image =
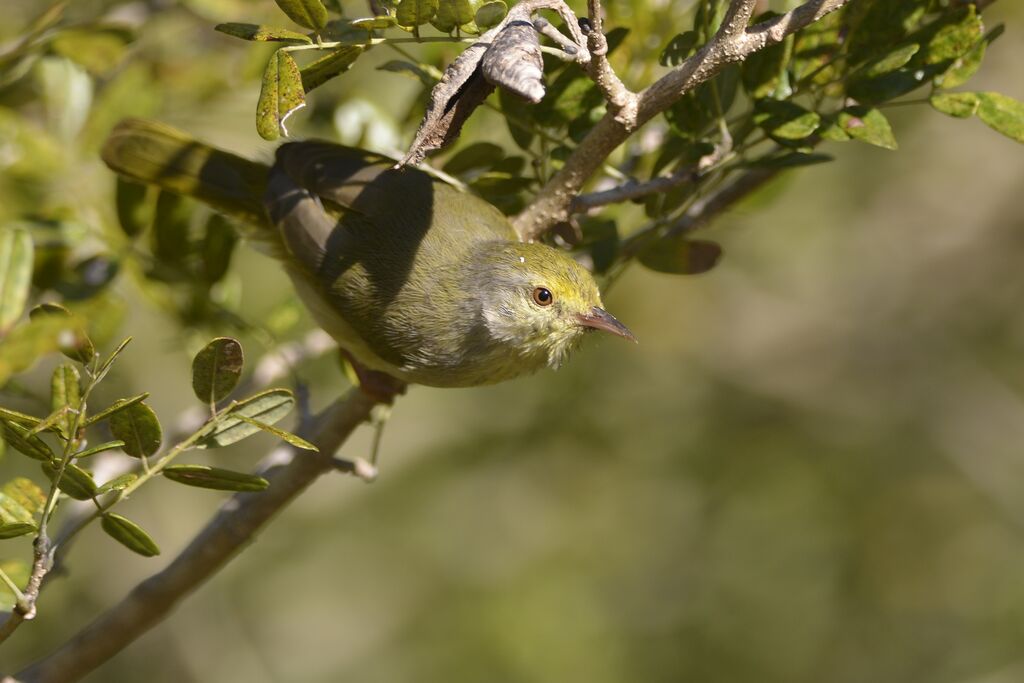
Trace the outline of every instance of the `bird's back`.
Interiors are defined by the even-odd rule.
[[[463,367],[469,341],[479,320],[468,295],[458,287],[466,264],[484,243],[517,240],[512,227],[497,209],[476,197],[460,192],[416,169],[392,169],[390,160],[363,151],[317,141],[282,145],[269,179],[266,202],[270,218],[292,258],[287,261],[300,292],[321,324],[364,364],[418,383],[444,384],[446,368]]]

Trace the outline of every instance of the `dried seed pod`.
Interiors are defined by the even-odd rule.
[[[483,76],[487,81],[516,94],[535,104],[541,101],[545,93],[543,81],[543,64],[537,32],[529,21],[510,21],[497,35],[483,56],[482,65]]]

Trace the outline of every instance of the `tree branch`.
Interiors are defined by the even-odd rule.
[[[634,130],[637,125],[637,95],[626,87],[612,68],[607,58],[608,46],[603,30],[603,22],[602,9],[600,0],[588,0],[588,13],[591,26],[587,34],[587,45],[591,58],[587,71],[609,104],[609,109],[626,130]]]
[[[164,618],[178,602],[216,572],[276,514],[321,475],[336,468],[332,455],[359,424],[367,420],[375,403],[359,389],[352,389],[299,433],[320,448],[319,454],[287,448],[276,449],[260,464],[261,474],[271,482],[265,492],[236,494],[225,503],[211,521],[167,567],[137,585],[121,602],[96,619],[56,651],[20,672],[16,678],[23,683],[61,683],[77,680],[110,658]]]
[[[616,112],[610,111],[590,130],[561,168],[544,186],[530,205],[512,220],[516,229],[523,241],[533,241],[554,225],[568,220],[574,199],[587,181],[611,153],[629,137],[633,131],[667,109],[683,95],[713,77],[727,65],[741,60],[847,4],[850,0],[811,0],[779,17],[745,28],[754,4],[753,0],[733,0],[718,33],[695,54],[639,94],[634,128],[629,127],[617,118]]]

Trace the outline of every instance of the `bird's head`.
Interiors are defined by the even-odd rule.
[[[635,337],[625,326],[604,310],[598,288],[591,274],[564,252],[542,244],[496,243],[481,252],[474,275],[480,296],[480,308],[484,322],[492,339],[508,346],[519,355],[541,360],[548,366],[557,368],[588,331],[601,330],[636,342]]]

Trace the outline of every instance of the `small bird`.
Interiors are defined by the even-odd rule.
[[[543,244],[520,242],[510,223],[494,206],[415,169],[393,169],[393,161],[370,152],[320,141],[292,142],[279,147],[272,168],[203,144],[170,126],[130,118],[114,127],[101,153],[109,168],[132,180],[196,198],[246,224],[241,232],[282,262],[299,295],[313,317],[355,363],[362,387],[372,394],[387,393],[389,380],[439,387],[466,387],[500,382],[547,367],[558,368],[588,331],[601,330],[635,341],[631,332],[603,308],[599,290],[590,273],[564,252]]]

